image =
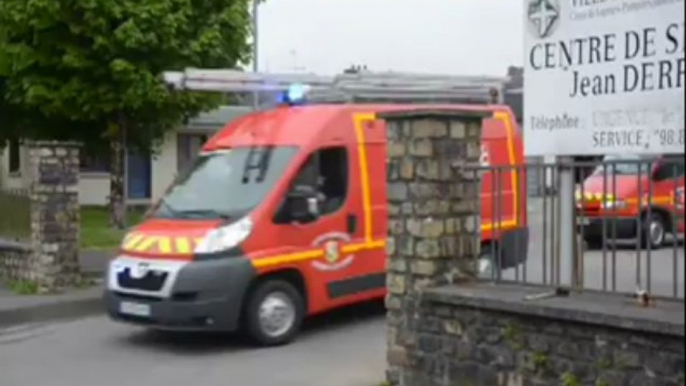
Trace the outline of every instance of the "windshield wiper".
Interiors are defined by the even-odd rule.
[[[211,218],[219,218],[223,220],[227,220],[231,217],[230,215],[216,210],[210,209],[199,209],[197,210],[189,210],[177,211],[176,214],[179,217],[188,218],[192,217]]]
[[[160,200],[160,204],[164,206],[169,213],[173,216],[177,216],[179,213],[179,211],[173,206],[167,202],[165,198],[163,198]]]

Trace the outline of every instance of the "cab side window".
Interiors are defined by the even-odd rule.
[[[683,177],[686,170],[683,157],[667,157],[664,161],[658,168],[655,173],[654,178],[655,181],[664,181]]]
[[[346,147],[331,147],[316,151],[311,155],[300,169],[293,182],[285,199],[274,220],[277,223],[289,223],[295,221],[302,223],[315,222],[318,218],[332,214],[344,206],[347,196],[349,184],[349,168],[348,153]],[[316,208],[314,212],[309,208],[311,213],[307,216],[302,216],[300,208],[294,208],[296,201],[301,200],[303,195],[316,200]]]

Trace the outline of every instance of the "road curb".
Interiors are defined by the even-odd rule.
[[[102,291],[93,291],[74,299],[57,299],[40,304],[21,306],[21,305],[14,308],[0,309],[0,328],[9,327],[22,324],[33,323],[40,323],[81,318],[105,313],[105,308],[103,302]]]

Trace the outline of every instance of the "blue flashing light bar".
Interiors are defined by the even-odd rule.
[[[304,84],[293,84],[289,86],[287,91],[283,93],[279,96],[279,103],[291,105],[301,105],[305,103],[307,95],[310,89],[310,87]]]

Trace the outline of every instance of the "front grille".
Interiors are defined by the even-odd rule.
[[[140,317],[129,315],[119,313],[117,316],[120,320],[128,322],[133,323],[144,325],[154,325],[159,323],[156,320],[152,318],[148,318]]]
[[[168,276],[168,273],[162,271],[152,270],[148,271],[142,278],[135,278],[131,276],[131,272],[129,268],[126,268],[117,275],[119,286],[124,289],[140,290],[153,292],[160,291],[163,287]]]
[[[162,298],[151,296],[141,295],[135,294],[131,294],[120,292],[115,292],[116,296],[121,299],[126,300],[136,301],[153,302],[159,302],[163,300]]]

